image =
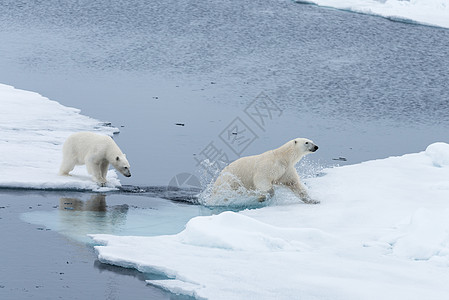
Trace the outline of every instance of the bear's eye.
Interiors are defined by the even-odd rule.
[[[310,144],[308,143],[310,142],[305,142],[306,145]]]

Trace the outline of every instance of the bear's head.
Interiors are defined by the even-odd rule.
[[[304,138],[297,138],[293,140],[292,140],[282,147],[286,146],[288,152],[292,163],[296,164],[302,157],[306,155],[314,152],[318,150],[318,146],[314,144],[311,140]]]
[[[127,177],[131,177],[130,166],[129,162],[127,161],[126,156],[125,154],[121,154],[116,156],[113,164],[115,168],[116,169],[122,174]]]
[[[293,140],[294,145],[301,153],[308,154],[317,151],[319,147],[313,143],[314,142],[310,140],[305,138],[298,138]]]

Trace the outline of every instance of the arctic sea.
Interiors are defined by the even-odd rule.
[[[87,234],[110,234],[124,236],[160,236],[180,233],[191,218],[222,212],[189,203],[195,201],[194,193],[188,190],[167,194],[165,187],[175,181],[184,188],[204,189],[215,173],[201,163],[212,146],[231,161],[242,155],[251,155],[275,148],[295,137],[308,137],[321,147],[319,151],[306,159],[297,170],[306,178],[312,178],[328,167],[358,164],[362,162],[424,151],[432,143],[449,141],[449,29],[394,21],[376,16],[280,0],[227,2],[169,1],[67,1],[0,1],[0,83],[35,92],[66,106],[80,109],[82,114],[113,125],[121,131],[113,137],[131,162],[133,176],[129,179],[119,175],[123,190],[104,194],[70,191],[44,191],[2,190],[0,198],[0,221],[8,230],[2,234],[2,264],[7,270],[0,275],[0,295],[13,299],[30,295],[36,299],[45,298],[49,289],[62,298],[82,298],[78,290],[108,299],[123,298],[133,288],[135,297],[174,298],[179,296],[146,286],[143,280],[160,278],[100,263]],[[251,133],[249,142],[239,145],[229,139],[228,131],[236,126]],[[271,103],[271,109],[256,117],[249,113],[256,103]],[[225,214],[224,219],[232,223],[247,222]],[[178,182],[188,176],[195,181]],[[257,208],[245,214],[258,215]],[[183,289],[167,287],[174,292]],[[125,290],[116,287],[130,286]]]

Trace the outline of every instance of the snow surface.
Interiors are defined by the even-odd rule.
[[[449,185],[449,144],[436,143],[429,146],[425,152],[366,162],[360,164],[326,169],[323,176],[308,179],[306,183],[312,196],[321,201],[319,205],[292,204],[293,195],[284,190],[280,196],[287,204],[278,199],[277,205],[237,212],[226,211],[217,215],[193,217],[179,234],[152,237],[93,235],[99,260],[105,263],[166,275],[166,280],[148,280],[149,284],[177,293],[208,299],[446,299],[449,294]]]
[[[426,25],[449,28],[449,0],[388,0],[384,1],[368,0],[346,0],[342,1],[330,0],[295,0],[299,3],[309,3],[344,10],[352,11],[360,13],[381,16],[393,20],[415,23],[418,23]]]
[[[107,178],[108,182],[107,187],[101,188],[89,176],[84,166],[78,167],[72,172],[73,176],[66,177],[57,175],[62,158],[62,145],[67,137],[74,132],[83,131],[91,131],[111,135],[119,129],[102,124],[97,120],[81,115],[78,109],[66,107],[36,93],[17,89],[7,85],[0,84],[0,129],[1,133],[0,138],[0,187],[5,188],[61,189],[80,189],[106,191],[121,185],[114,170],[109,170]]]

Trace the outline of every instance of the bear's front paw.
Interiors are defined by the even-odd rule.
[[[105,187],[106,185],[106,181],[97,181],[98,186],[101,187]]]
[[[302,199],[303,202],[307,204],[319,204],[320,202],[320,201],[312,199],[308,198],[310,199]]]

